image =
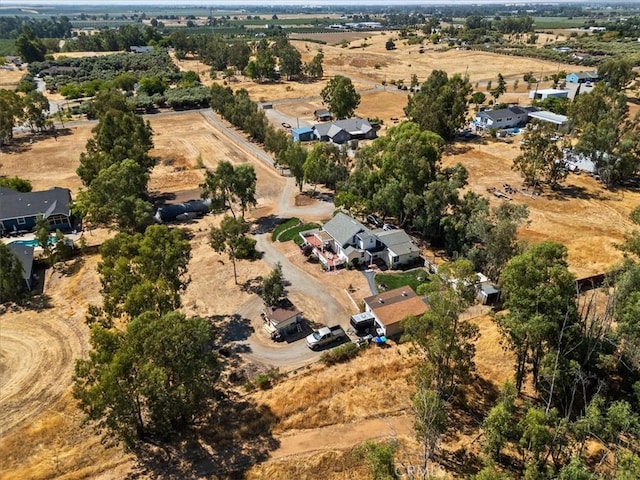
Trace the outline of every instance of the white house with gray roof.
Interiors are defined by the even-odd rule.
[[[479,112],[475,118],[474,123],[478,128],[485,129],[495,128],[500,129],[519,127],[525,126],[529,119],[529,113],[538,110],[534,107],[526,107],[510,106],[510,107],[494,110],[487,110]]]
[[[371,230],[360,222],[345,214],[340,212],[320,228],[299,233],[306,244],[313,246],[316,255],[326,268],[332,269],[355,260],[361,264],[370,264],[381,259],[390,269],[415,261],[421,252],[404,230],[395,230],[385,231],[381,229]]]

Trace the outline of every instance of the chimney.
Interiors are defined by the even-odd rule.
[[[381,305],[382,304],[384,303],[384,300],[381,298],[379,298],[378,301]]]
[[[407,296],[407,292],[403,290],[402,292],[402,296],[406,297]]]

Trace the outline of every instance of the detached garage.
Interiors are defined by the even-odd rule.
[[[264,331],[271,337],[298,332],[298,326],[302,319],[302,312],[295,307],[289,300],[283,300],[279,305],[268,307],[262,314],[264,321]]]

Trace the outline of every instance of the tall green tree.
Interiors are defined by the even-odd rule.
[[[237,270],[236,261],[239,259],[251,259],[256,258],[257,254],[255,249],[256,241],[248,237],[249,226],[242,217],[238,219],[225,215],[222,220],[219,227],[212,227],[209,238],[209,244],[216,252],[226,254],[233,264],[234,280],[236,285],[238,284],[237,277]]]
[[[339,147],[331,143],[316,142],[313,147],[308,153],[303,167],[304,175],[304,180],[314,184],[314,193],[315,187],[319,184],[323,184],[329,188],[335,190],[338,183],[347,179],[349,175],[348,157]]]
[[[267,277],[265,277],[262,283],[262,288],[260,295],[267,306],[271,306],[276,305],[285,294],[285,282],[282,270],[282,265],[278,262]]]
[[[147,197],[147,185],[149,178],[147,170],[133,160],[126,159],[100,170],[87,189],[80,192],[76,201],[78,209],[89,225],[106,227],[128,232],[142,231],[151,221],[152,206]]]
[[[304,184],[304,166],[307,160],[308,152],[299,142],[295,142],[290,138],[288,138],[286,147],[277,154],[277,162],[287,168],[288,168],[291,174],[294,178],[301,192]]]
[[[502,450],[509,442],[518,440],[517,423],[515,415],[516,411],[515,401],[516,395],[515,387],[511,383],[507,382],[502,389],[499,401],[497,405],[493,407],[483,421],[482,428],[484,438],[483,443],[483,450],[490,455],[492,459],[498,461]]]
[[[324,103],[332,114],[334,118],[340,119],[352,117],[360,102],[360,95],[356,90],[350,78],[340,75],[335,75],[321,91],[321,96]]]
[[[405,108],[405,113],[410,120],[418,124],[421,129],[431,131],[436,133],[446,140],[453,139],[460,128],[464,125],[467,108],[467,101],[472,89],[468,79],[455,73],[450,79],[445,71],[439,70],[434,70],[422,85],[420,91],[409,97],[408,104]]]
[[[279,51],[279,60],[280,72],[290,80],[297,78],[302,74],[303,68],[301,56],[297,49],[288,43],[288,46]]]
[[[0,177],[0,187],[8,188],[14,190],[18,192],[32,192],[32,185],[30,181],[16,176],[14,177]]]
[[[479,245],[475,245],[467,252],[467,257],[473,261],[476,271],[480,271],[492,279],[498,280],[503,269],[510,259],[524,250],[524,243],[517,238],[518,228],[528,217],[528,208],[524,205],[519,205],[512,202],[504,201],[499,206],[492,209],[490,214],[486,217],[479,215],[470,221],[470,231],[475,239],[479,241]]]
[[[578,152],[590,158],[595,164],[601,179],[608,186],[617,185],[620,181],[633,177],[640,169],[640,111],[633,119],[629,118],[629,111],[625,95],[599,82],[592,92],[579,95],[569,110],[569,117],[574,126],[574,132],[578,138],[575,148]]]
[[[17,51],[24,61],[28,63],[44,61],[46,52],[46,47],[41,39],[36,36],[34,32],[29,26],[25,25],[22,29],[22,31],[16,40],[15,45]]]
[[[501,73],[498,74],[498,79],[496,87],[491,90],[491,94],[495,101],[507,91],[506,81]]]
[[[436,286],[436,290],[428,295],[429,310],[420,317],[409,317],[404,324],[405,336],[412,341],[424,358],[424,363],[420,366],[422,381],[441,398],[446,399],[452,395],[457,385],[467,382],[475,368],[474,358],[475,350],[474,342],[478,335],[478,327],[467,321],[460,320],[460,314],[474,298],[473,283],[467,282],[470,275],[474,275],[470,262],[462,260],[455,263],[450,270],[453,278],[459,287],[457,292],[445,282]],[[471,286],[468,293],[462,286],[466,284]],[[466,294],[471,292],[471,298]]]
[[[500,282],[504,303],[507,313],[496,317],[499,326],[516,358],[516,387],[519,392],[526,376],[527,366],[531,362],[533,383],[537,386],[542,357],[549,351],[558,347],[562,325],[575,325],[577,321],[576,295],[573,276],[569,271],[567,265],[567,250],[564,245],[553,242],[542,242],[532,246],[523,253],[511,259],[500,275]]]
[[[210,325],[200,317],[188,318],[178,312],[169,312],[161,315],[154,312],[146,312],[135,318],[121,331],[94,325],[91,331],[92,350],[88,359],[81,359],[76,362],[73,393],[87,417],[106,438],[117,438],[132,447],[136,442],[154,439],[165,440],[188,426],[203,411],[217,377],[219,369],[216,357],[212,349],[214,334]]]
[[[545,122],[536,124],[532,129],[531,125],[526,129],[520,155],[514,159],[512,169],[520,173],[527,185],[536,186],[543,181],[554,187],[567,176],[562,160],[563,154],[555,138],[555,125]]]
[[[241,209],[241,215],[243,218],[247,208],[251,206],[255,206],[257,202],[255,197],[257,178],[254,167],[247,164],[242,164],[236,167],[225,160],[218,163],[214,172],[207,171],[204,182],[201,186],[203,190],[202,194],[203,198],[210,198],[214,204],[230,209],[234,219],[236,215],[232,205],[239,202]]]
[[[17,125],[18,122],[24,118],[24,105],[21,97],[15,91],[4,89],[0,89],[0,145],[11,140],[13,137],[13,127]]]
[[[630,59],[610,58],[601,63],[598,67],[598,76],[605,79],[612,88],[618,91],[624,90],[637,76],[636,72],[633,70],[634,66],[634,62]]]
[[[169,228],[163,225],[150,225],[143,234],[118,233],[114,238],[104,242],[100,250],[102,259],[98,266],[98,272],[101,278],[103,301],[103,310],[101,318],[95,318],[110,327],[113,319],[123,316],[129,319],[150,311],[161,315],[179,308],[181,304],[180,293],[186,288],[188,281],[186,274],[191,252],[191,247],[183,230]]]
[[[22,264],[19,259],[10,249],[6,244],[0,241],[0,304],[7,302],[15,302],[20,300],[23,295],[23,269]]]
[[[315,79],[322,78],[324,73],[323,66],[324,55],[321,51],[313,57],[313,58],[309,63],[305,65],[305,71],[308,76]]]
[[[142,170],[149,172],[155,164],[155,160],[148,153],[153,146],[152,137],[152,131],[150,125],[139,116],[128,112],[109,110],[101,118],[98,124],[94,129],[94,137],[88,140],[86,146],[86,151],[80,155],[80,164],[77,171],[85,186],[89,186],[93,180],[97,177],[101,170],[127,159],[131,160],[140,166]]]
[[[49,101],[44,95],[43,93],[36,91],[31,91],[24,97],[23,101],[25,108],[25,118],[32,132],[44,130],[48,123],[47,118],[50,106]]]

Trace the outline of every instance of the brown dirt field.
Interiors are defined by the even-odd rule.
[[[0,165],[0,175],[18,175],[31,181],[35,190],[57,186],[71,189],[74,194],[83,186],[75,171],[79,164],[79,154],[84,150],[86,142],[92,135],[92,123],[66,129],[66,133],[58,135],[57,139],[50,137],[36,136],[33,144],[24,141],[20,144],[4,151]],[[14,143],[18,143],[18,137]]]
[[[623,257],[613,244],[622,240],[624,234],[634,228],[628,217],[632,209],[640,203],[640,191],[609,191],[591,177],[584,175],[569,175],[564,184],[564,188],[557,192],[547,191],[536,197],[521,193],[513,194],[513,201],[527,205],[530,212],[529,223],[521,228],[520,234],[523,239],[531,243],[546,240],[554,240],[564,243],[568,248],[570,269],[578,277],[602,273]],[[513,144],[490,140],[484,144],[480,143],[457,144],[459,154],[443,156],[443,164],[448,165],[460,162],[469,170],[469,189],[490,199],[491,205],[497,205],[500,201],[486,190],[491,187],[500,188],[506,183],[517,189],[522,189],[522,181],[518,174],[511,170],[512,161],[519,153],[518,136]]]
[[[22,70],[17,68],[13,68],[15,69],[9,70],[0,69],[0,89],[4,89],[15,90],[15,89],[26,72],[26,69]]]

